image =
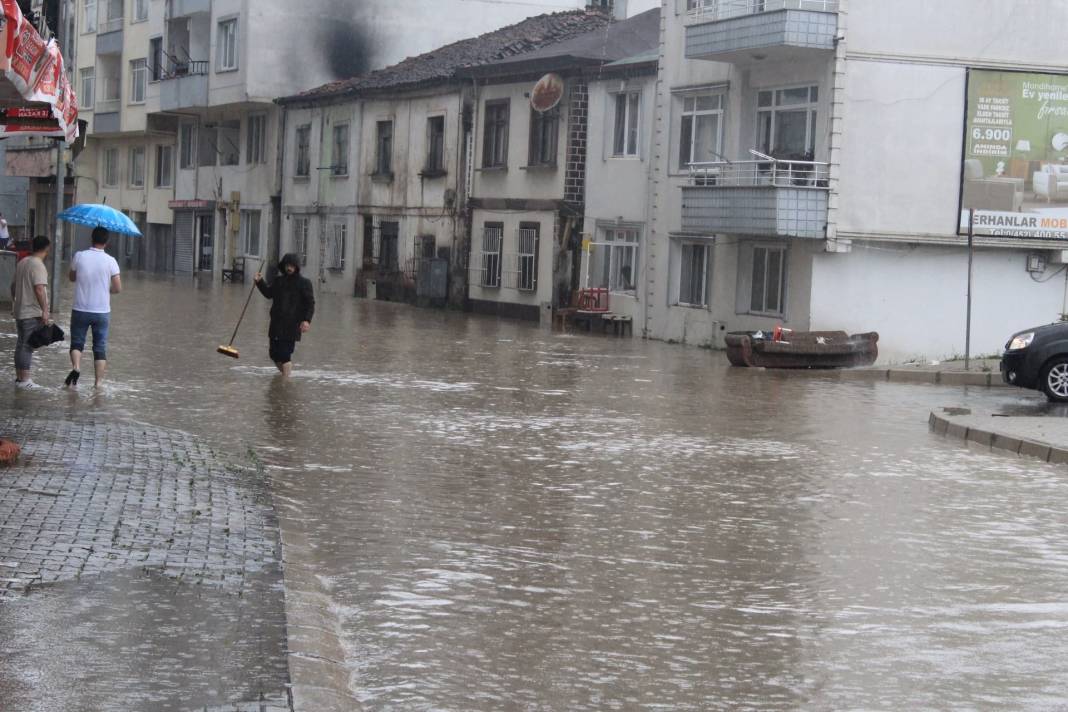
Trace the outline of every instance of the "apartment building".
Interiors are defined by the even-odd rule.
[[[620,70],[606,65],[647,53],[656,47],[660,22],[658,10],[651,10],[625,20],[609,22],[574,39],[523,56],[481,65],[467,71],[475,81],[474,156],[476,163],[469,202],[472,228],[469,303],[474,311],[535,320],[549,319],[553,307],[565,304],[583,281],[581,249],[586,222],[588,156],[603,157],[604,126],[590,124],[590,78],[601,79]],[[556,101],[540,105],[538,95],[544,90],[557,95]],[[619,185],[614,180],[596,188],[607,193]],[[598,101],[607,99],[607,92],[599,92]],[[600,106],[595,116],[604,119]]]
[[[653,223],[648,246],[646,333],[655,338],[718,346],[727,330],[769,329],[779,324],[796,329],[879,330],[883,359],[943,358],[964,352],[968,257],[960,209],[981,208],[1009,221],[1014,213],[1033,214],[1036,225],[1055,225],[1065,217],[1058,178],[1068,145],[1068,132],[1055,117],[1065,115],[1067,62],[1057,59],[1055,29],[1068,19],[1068,8],[1059,4],[1013,5],[955,0],[934,4],[911,0],[890,4],[873,0],[672,0],[665,5],[653,179]],[[1064,281],[1060,274],[1065,232],[1014,229],[988,229],[976,238],[974,352],[993,353],[1002,347],[1006,334],[1026,324],[1051,321],[1064,311]]]
[[[608,308],[612,314],[630,318],[632,324],[643,324],[646,295],[643,288],[647,281],[647,257],[645,250],[650,219],[651,197],[650,190],[659,38],[653,35],[651,46],[644,51],[585,71],[589,89],[589,139],[586,160],[586,194],[580,287],[608,290]]]
[[[173,170],[174,132],[172,122],[160,114],[158,76],[150,67],[149,49],[152,38],[163,35],[162,2],[147,0],[78,0],[73,12],[76,51],[72,80],[79,97],[82,118],[89,122],[86,148],[75,165],[76,192],[80,202],[102,202],[126,212],[145,235],[145,239],[118,237],[110,248],[124,267],[169,270],[173,263],[172,215],[168,203],[173,193]],[[79,228],[75,246],[85,246],[88,232]]]
[[[466,68],[523,56],[605,27],[610,17],[599,8],[536,16],[482,35],[445,46],[384,69],[280,100],[286,128],[283,191],[283,250],[299,252],[306,261],[308,275],[318,275],[322,289],[383,300],[464,304],[467,294],[470,187],[475,178],[476,92],[473,79],[465,74]]]

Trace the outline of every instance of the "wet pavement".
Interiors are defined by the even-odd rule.
[[[238,341],[243,358],[236,363],[213,353],[227,338],[246,294],[239,286],[194,287],[180,281],[130,278],[113,316],[113,385],[102,395],[33,394],[98,423],[138,421],[193,434],[206,445],[238,456],[250,450],[266,464],[285,546],[288,616],[295,686],[307,675],[330,674],[300,665],[321,658],[367,710],[1041,709],[1054,709],[1068,697],[1068,558],[1068,473],[1061,467],[964,447],[928,432],[928,412],[946,405],[998,411],[1039,403],[1041,396],[1013,390],[838,380],[834,375],[729,369],[721,354],[644,341],[563,336],[518,323],[335,297],[322,297],[314,330],[297,349],[297,374],[288,384],[274,375],[265,353],[266,304],[258,299]],[[59,351],[46,354],[38,381],[60,383],[67,370]],[[33,410],[12,397],[14,414]]]

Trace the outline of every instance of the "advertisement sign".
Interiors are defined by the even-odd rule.
[[[1068,240],[1068,75],[979,70],[973,69],[968,72],[968,81],[961,197],[961,235],[967,232],[970,211],[975,209],[974,234],[1006,238],[1056,240]]]

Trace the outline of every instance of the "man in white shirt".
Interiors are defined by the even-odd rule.
[[[119,293],[122,289],[118,262],[104,251],[110,236],[106,229],[98,227],[93,230],[91,249],[75,253],[68,278],[75,284],[71,321],[71,347],[70,354],[72,370],[65,380],[66,386],[76,386],[80,375],[82,353],[85,347],[87,333],[91,328],[95,376],[95,384],[98,388],[103,382],[107,368],[106,356],[108,331],[110,324],[110,295]]]
[[[0,215],[0,250],[4,250],[8,249],[10,238],[8,223],[1,212]]]

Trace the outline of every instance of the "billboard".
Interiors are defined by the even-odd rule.
[[[999,71],[971,69],[968,74],[961,198],[961,233],[967,233],[970,212],[974,209],[973,230],[976,235],[1024,239],[1068,240],[1068,75]]]

